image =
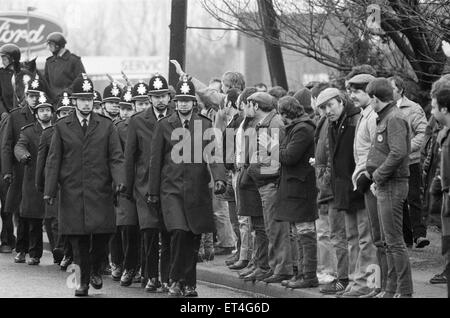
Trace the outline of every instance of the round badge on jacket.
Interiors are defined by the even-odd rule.
[[[379,143],[380,141],[380,143],[383,142],[383,135],[378,135],[377,139]]]

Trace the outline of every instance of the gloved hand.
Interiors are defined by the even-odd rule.
[[[364,194],[369,190],[371,185],[374,182],[364,173],[362,174],[361,174],[357,180],[357,191],[358,191],[362,194]]]
[[[153,195],[148,195],[147,198],[147,203],[150,205],[154,205],[154,206],[158,205],[160,201],[159,196]]]
[[[3,178],[3,181],[8,185],[10,185],[12,183],[13,179],[12,174],[5,174]]]
[[[25,155],[20,159],[20,163],[24,165],[28,165],[31,161],[32,159],[31,155]]]
[[[121,184],[120,184],[116,186],[116,193],[122,193],[126,192],[127,189],[125,185]]]
[[[48,205],[53,206],[54,202],[54,198],[53,198],[49,196],[44,196],[44,200]]]
[[[226,186],[225,182],[219,180],[215,182],[214,189],[214,194],[217,195],[224,194],[226,191]]]

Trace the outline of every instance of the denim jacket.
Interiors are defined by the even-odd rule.
[[[372,175],[374,182],[378,185],[382,185],[392,178],[409,178],[409,169],[410,139],[408,122],[404,117],[394,101],[378,113],[376,136],[372,144],[368,155],[367,164],[367,171]]]

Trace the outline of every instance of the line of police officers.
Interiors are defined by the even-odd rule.
[[[47,94],[45,78],[36,73],[25,82],[23,103],[6,114],[2,127],[2,172],[9,183],[8,196],[20,205],[20,209],[1,215],[7,238],[13,239],[12,222],[3,220],[3,215],[19,214],[15,261],[22,264],[29,253],[28,265],[37,265],[42,254],[42,221],[47,218],[46,226],[56,261],[65,267],[73,260],[80,268],[80,280],[75,296],[87,296],[89,285],[97,289],[102,288],[102,270],[110,249],[113,266],[112,276],[125,287],[134,282],[140,267],[142,282],[148,292],[162,291],[174,296],[196,296],[196,264],[201,234],[214,231],[211,194],[207,185],[213,176],[216,195],[226,191],[224,166],[206,155],[198,162],[193,161],[195,148],[201,144],[201,155],[212,140],[199,140],[212,125],[210,120],[196,112],[195,86],[186,77],[178,83],[173,101],[165,78],[157,74],[150,79],[149,86],[141,81],[133,87],[127,86],[122,90],[119,84],[114,82],[105,89],[102,101],[92,82],[83,71],[73,82],[65,85],[66,91]],[[192,151],[185,161],[179,162],[171,155],[180,140],[172,140],[174,130],[182,132],[181,137]],[[52,96],[58,96],[57,121],[52,125],[53,113]],[[58,51],[52,58],[60,62],[65,54]],[[0,49],[0,55],[9,56],[7,51]],[[99,114],[99,103],[103,106],[104,114]],[[175,111],[168,106],[172,101],[175,105]],[[131,116],[136,109],[143,110]],[[12,81],[13,91],[18,88]]]

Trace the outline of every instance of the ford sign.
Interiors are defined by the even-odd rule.
[[[0,46],[8,43],[18,45],[22,50],[26,50],[29,45],[30,51],[38,51],[46,48],[46,39],[48,35],[53,32],[58,32],[65,33],[65,27],[61,24],[53,19],[42,15],[31,13],[27,14],[22,12],[2,12],[0,15]]]

